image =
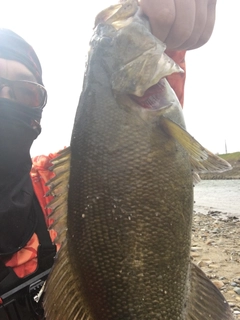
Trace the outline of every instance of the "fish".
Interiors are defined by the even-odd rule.
[[[224,160],[207,150],[187,132],[182,109],[177,97],[165,77],[176,72],[182,72],[181,68],[165,54],[166,46],[152,34],[148,20],[139,13],[137,1],[127,0],[102,10],[96,18],[94,33],[91,39],[83,85],[75,117],[70,146],[61,152],[53,162],[55,177],[47,183],[54,198],[48,207],[52,209],[51,217],[54,221],[51,227],[58,232],[57,241],[62,244],[47,282],[44,297],[45,319],[58,320],[156,320],[222,320],[234,319],[229,305],[221,293],[198,266],[192,263],[190,255],[194,195],[193,187],[199,180],[199,172],[230,170],[231,166]]]

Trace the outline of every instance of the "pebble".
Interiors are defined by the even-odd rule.
[[[235,287],[237,288],[234,288],[234,292],[236,292],[239,296],[240,294],[240,288],[239,287]]]
[[[223,280],[224,284],[229,284],[229,281],[225,279]],[[219,280],[221,280],[220,277]]]
[[[194,252],[190,255],[195,258],[200,256],[200,254],[195,252]]]
[[[232,285],[230,286],[236,287],[238,285],[236,284],[238,283],[234,282],[229,283]]]
[[[200,267],[205,267],[212,263],[212,261],[210,260],[202,260],[200,261],[196,264]]]
[[[214,264],[209,264],[209,268],[212,268],[219,269],[219,266]]]
[[[215,286],[219,289],[221,289],[224,285],[225,284],[221,281],[217,280],[214,280],[212,281]]]
[[[192,248],[191,246],[191,251],[195,252],[196,251],[200,250],[201,252],[202,248],[200,247],[193,246]]]
[[[229,306],[231,307],[235,307],[235,303],[229,302]]]
[[[215,242],[213,240],[209,240],[205,243],[208,245],[211,245]]]

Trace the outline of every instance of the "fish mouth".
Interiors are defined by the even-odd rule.
[[[162,78],[159,82],[152,86],[147,89],[144,93],[144,95],[140,97],[132,94],[130,94],[130,98],[139,105],[142,109],[157,110],[162,109],[169,106],[170,102],[167,98],[166,91],[166,87],[165,83]]]

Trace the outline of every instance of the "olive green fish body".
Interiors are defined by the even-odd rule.
[[[143,121],[136,112],[131,113],[116,102],[107,79],[100,75],[103,84],[99,81],[97,73],[90,81],[97,92],[85,92],[81,103],[84,107],[75,123],[71,148],[72,152],[71,163],[72,171],[70,177],[68,225],[69,234],[68,245],[75,271],[83,279],[87,303],[91,305],[95,319],[151,319],[156,316],[161,320],[163,310],[169,310],[182,320],[186,297],[192,211],[192,180],[190,164],[182,147],[164,133],[158,125],[151,125]]]

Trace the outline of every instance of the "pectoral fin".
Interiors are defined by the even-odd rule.
[[[193,170],[195,173],[206,172],[223,172],[232,169],[231,165],[228,162],[216,155],[215,155],[205,148],[198,142],[185,130],[177,124],[171,120],[163,116],[159,119],[161,127],[165,132],[176,140],[186,150],[189,155],[190,162]]]
[[[219,320],[233,320],[234,318],[229,305],[221,293],[215,286],[207,277],[202,270],[195,265],[191,263],[190,274],[190,279],[189,300],[187,301],[187,305],[186,320],[204,320],[208,319]]]

